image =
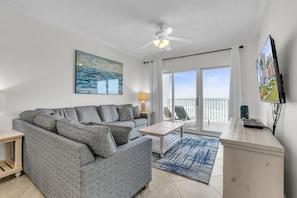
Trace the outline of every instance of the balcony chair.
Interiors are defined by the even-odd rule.
[[[172,115],[172,114],[169,109],[168,107],[164,107],[164,116],[165,116],[164,120],[170,120]]]
[[[179,120],[190,120],[190,118],[186,112],[183,106],[175,106],[175,112]]]

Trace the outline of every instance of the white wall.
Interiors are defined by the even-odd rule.
[[[227,43],[218,45],[192,52],[188,52],[188,54],[191,54],[216,50],[221,49],[229,48],[233,46],[237,46],[244,45],[244,49],[240,49],[240,55],[242,78],[242,89],[243,91],[242,96],[242,100],[243,104],[249,105],[249,111],[250,117],[258,117],[258,110],[257,112],[258,104],[258,99],[257,80],[255,63],[257,55],[257,42],[256,38],[252,38],[244,41],[238,41],[231,43]],[[230,66],[230,50],[224,51],[182,58],[169,60],[164,62],[164,72],[172,71],[176,72],[183,71],[198,70],[201,68],[205,68],[223,66]]]
[[[283,105],[283,110],[278,124],[276,130],[276,136],[285,148],[285,187],[286,197],[289,198],[297,197],[297,190],[296,186],[297,182],[297,132],[296,128],[297,118],[296,114],[297,112],[297,91],[296,87],[297,83],[297,21],[296,23],[297,15],[296,9],[297,7],[297,1],[293,0],[281,1],[275,0],[271,0],[267,9],[267,11],[260,35],[258,49],[260,51],[269,34],[274,38],[277,52],[280,72],[283,73],[284,82],[284,86],[286,94],[287,103]],[[271,127],[272,123],[271,108],[270,104],[260,103],[259,101],[259,115],[262,120]]]
[[[260,51],[269,34],[274,38],[277,52],[280,72],[283,73],[284,82],[284,86],[286,94],[287,103],[283,105],[283,108],[281,116],[276,128],[276,136],[285,148],[285,187],[286,197],[297,197],[297,190],[296,186],[297,182],[297,142],[296,122],[297,102],[297,92],[296,88],[297,82],[297,36],[297,25],[296,21],[297,17],[297,11],[296,13],[297,3],[295,0],[279,1],[275,0],[271,0],[267,9],[267,11],[260,35],[258,49]],[[272,123],[271,108],[270,104],[259,103],[259,115],[262,120],[271,127]]]
[[[61,107],[67,107],[83,105],[117,104],[132,103],[135,105],[141,105],[137,100],[137,93],[145,89],[144,91],[149,91],[147,87],[148,83],[148,78],[143,78],[145,65],[139,60],[124,53],[109,47],[103,43],[93,39],[52,26],[12,10],[0,8],[0,91],[6,92],[7,100],[5,109],[0,109],[0,130],[9,129],[11,128],[12,119],[18,117],[19,113],[28,109],[34,109],[40,107],[50,108]],[[84,94],[82,95],[74,93],[75,85],[75,51],[76,49],[123,63],[124,70],[123,89],[123,95],[94,95]]]

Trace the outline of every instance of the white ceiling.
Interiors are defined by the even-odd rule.
[[[174,36],[189,37],[193,39],[193,43],[171,42],[172,51],[168,52],[163,51],[162,54],[185,51],[190,50],[197,49],[220,42],[243,39],[257,36],[259,32],[265,12],[268,0],[160,0],[0,0],[0,4],[22,11],[41,20],[63,28],[72,31],[87,35],[109,44],[111,46],[139,58],[146,58],[155,56],[161,51],[152,45],[142,50],[139,48],[149,42],[151,38],[141,37],[147,35],[154,35],[159,30],[158,23],[164,23],[168,26],[173,27],[175,31],[170,35]]]

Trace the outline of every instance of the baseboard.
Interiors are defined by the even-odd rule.
[[[222,132],[206,132],[208,131],[203,132],[199,132],[185,131],[185,133],[193,134],[198,135],[208,136],[215,137],[220,137],[221,133]]]

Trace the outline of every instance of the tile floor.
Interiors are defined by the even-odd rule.
[[[152,180],[148,188],[140,191],[134,198],[153,198],[158,197],[167,198],[221,198],[223,189],[223,149],[221,145],[220,146],[217,155],[214,167],[210,181],[209,185],[204,184],[193,180],[154,168],[152,170],[153,175]],[[12,177],[9,179],[0,179],[0,198],[45,198],[26,175],[22,175],[22,176],[18,178]]]

